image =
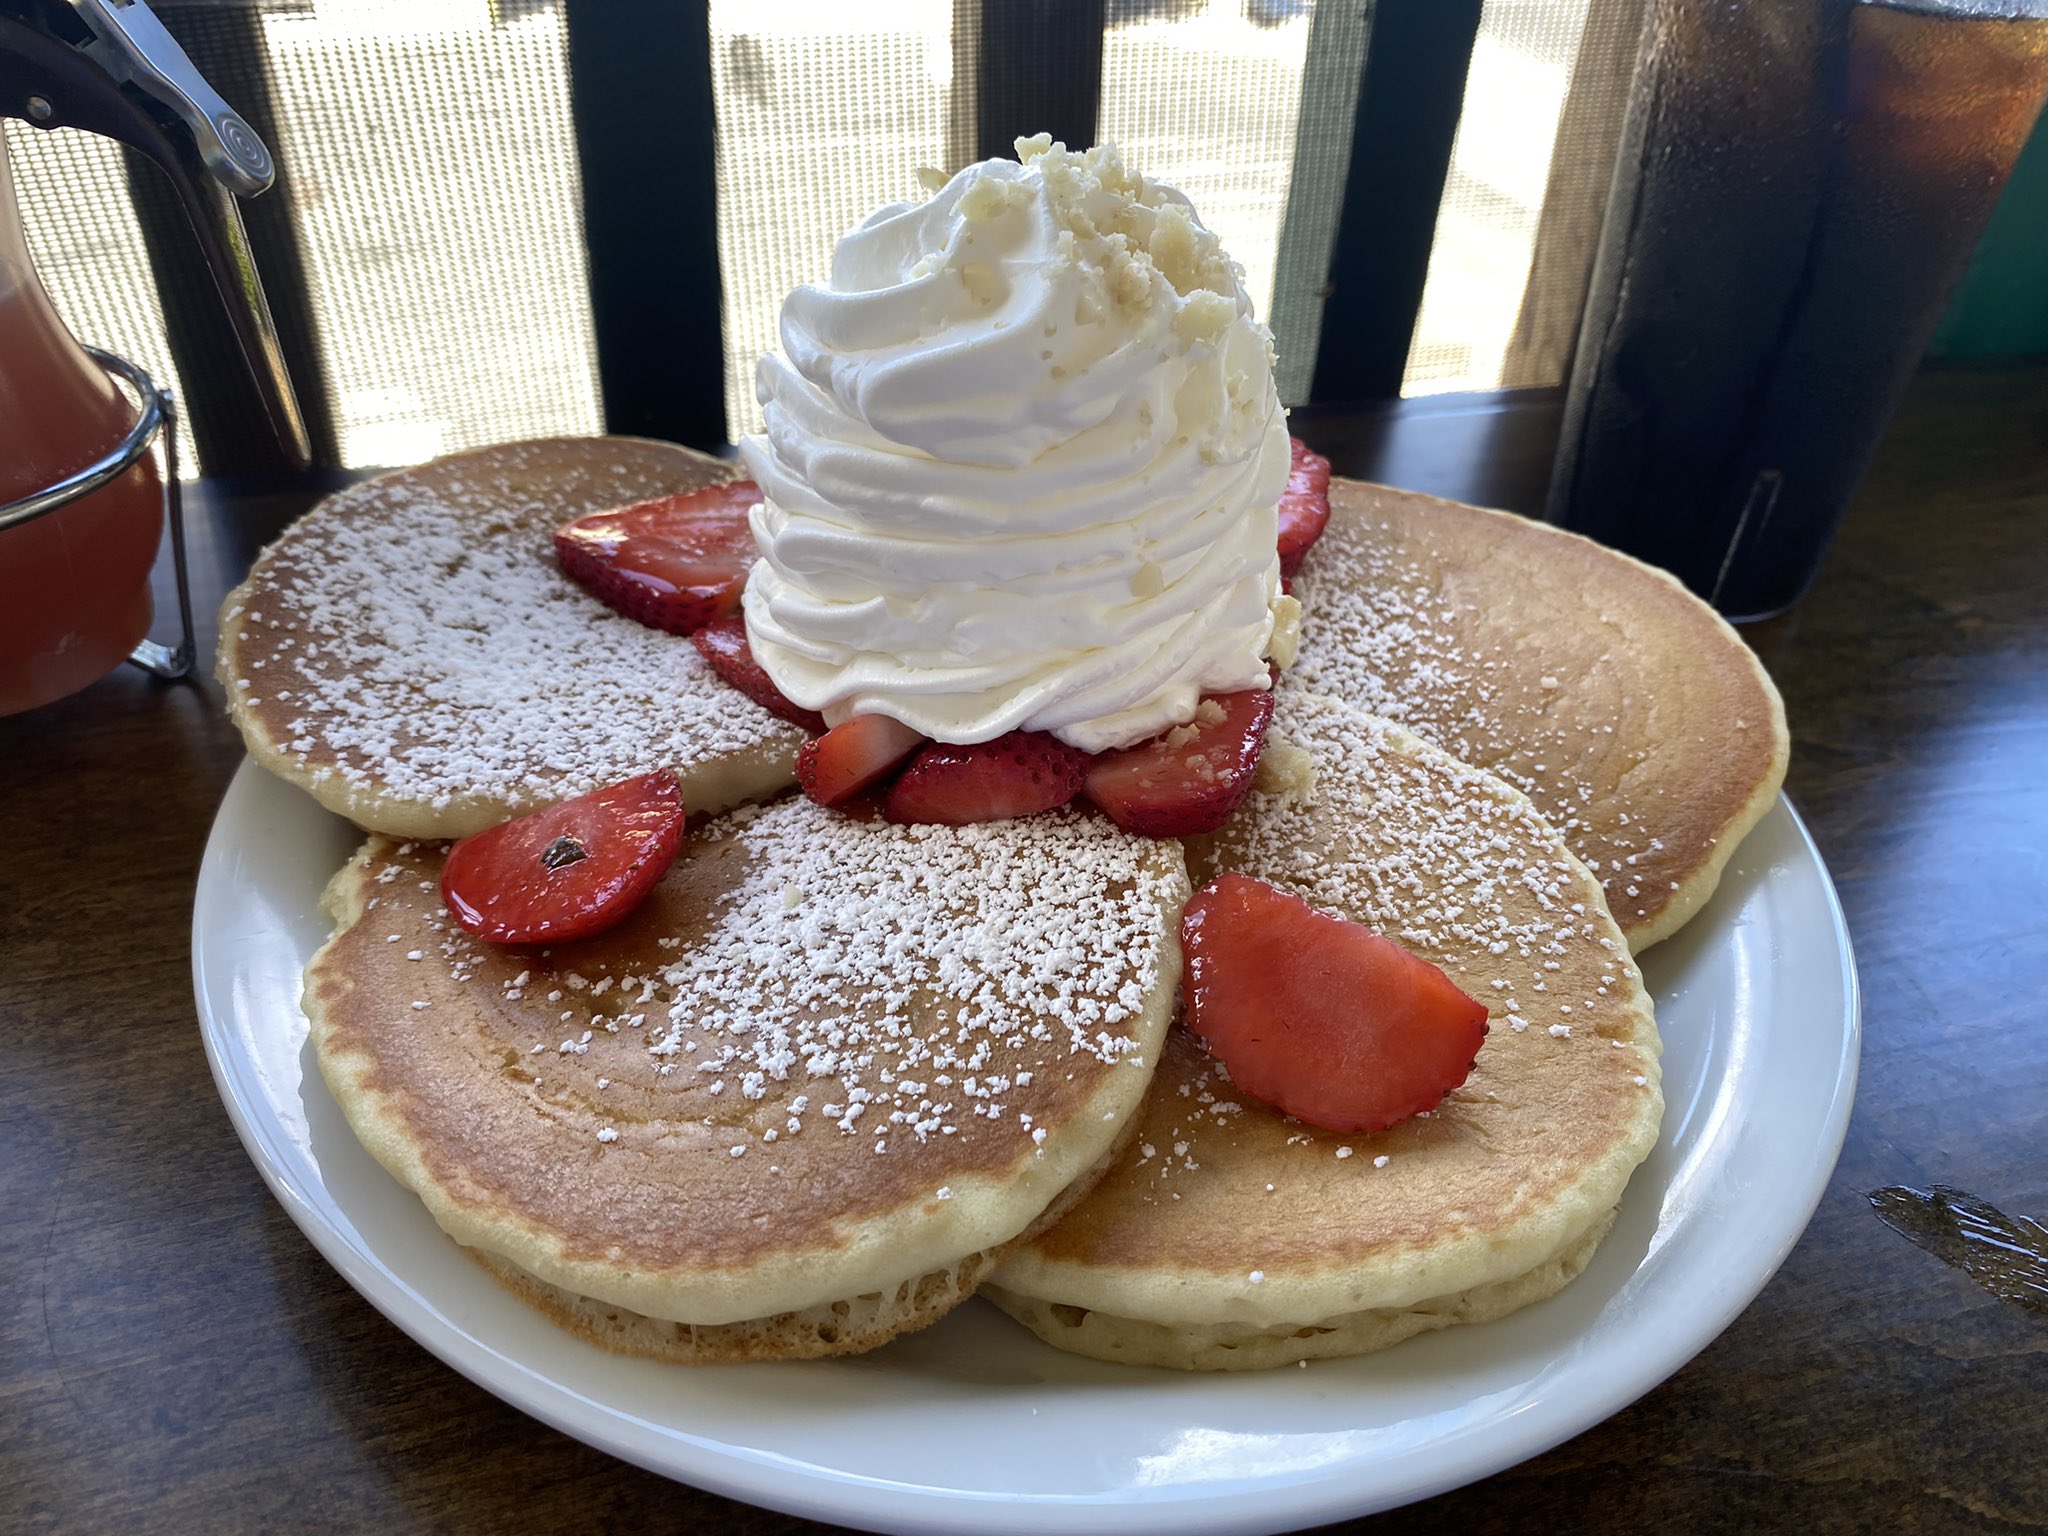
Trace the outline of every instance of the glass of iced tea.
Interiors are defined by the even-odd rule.
[[[1668,569],[1732,619],[1761,618],[1788,608],[1804,594],[2048,95],[2048,0],[1652,0],[1570,387],[1547,517]]]

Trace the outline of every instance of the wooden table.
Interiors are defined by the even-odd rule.
[[[1796,747],[1789,782],[1838,880],[1861,960],[1867,1035],[1859,1100],[1840,1166],[1807,1235],[1754,1306],[1671,1382],[1566,1446],[1469,1489],[1358,1526],[1375,1531],[2012,1532],[2048,1529],[2048,1317],[1998,1300],[1878,1222],[1864,1195],[1883,1184],[1957,1184],[2016,1214],[2048,1215],[2048,1035],[2040,1025],[2048,946],[2048,370],[1931,373],[1915,389],[1815,590],[1797,614],[1752,634],[1785,693]],[[206,1532],[287,1530],[785,1532],[805,1524],[671,1484],[585,1448],[494,1400],[409,1342],[328,1269],[263,1188],[214,1093],[195,1029],[187,946],[194,876],[214,809],[242,751],[211,682],[165,687],[127,671],[70,700],[0,725],[0,1531]],[[1369,413],[1304,413],[1299,422],[1347,472],[1525,508],[1540,500],[1557,402],[1538,395],[1511,403],[1421,402]],[[304,498],[205,496],[195,519],[195,581],[206,611]]]

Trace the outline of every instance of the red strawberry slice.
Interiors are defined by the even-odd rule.
[[[1283,580],[1294,577],[1308,548],[1322,535],[1330,514],[1329,496],[1330,466],[1327,459],[1310,451],[1299,439],[1291,439],[1292,468],[1286,488],[1279,503],[1278,547]]]
[[[990,741],[969,745],[935,743],[925,748],[892,787],[884,812],[890,821],[960,825],[1029,815],[1066,805],[1083,787],[1091,757],[1045,732],[1013,731]]]
[[[786,697],[751,653],[744,617],[737,613],[717,620],[696,631],[690,638],[698,651],[723,680],[777,716],[816,734],[828,729],[821,714],[798,706]]]
[[[1340,1132],[1374,1132],[1432,1107],[1468,1077],[1488,1028],[1486,1008],[1463,993],[1442,971],[1368,928],[1316,910],[1300,898],[1242,874],[1224,874],[1195,894],[1183,915],[1184,989],[1188,1025],[1246,1092],[1304,1121]]]
[[[1202,701],[1194,721],[1130,748],[1099,754],[1087,773],[1087,797],[1126,831],[1158,837],[1180,837],[1213,831],[1227,820],[1250,788],[1275,700],[1269,689],[1212,696]]]
[[[591,514],[565,525],[553,537],[562,571],[612,608],[648,626],[686,635],[737,609],[747,573],[757,554],[748,521],[748,509],[763,500],[757,485],[750,481],[736,481]]]
[[[825,806],[839,806],[876,783],[926,739],[914,729],[885,715],[871,714],[852,717],[799,748],[796,767],[799,784],[811,799]]]
[[[440,882],[442,899],[460,928],[493,943],[541,943],[581,939],[607,930],[631,913],[659,881],[676,856],[685,822],[685,810],[675,775],[666,769],[617,783],[502,824],[455,843],[447,854]]]

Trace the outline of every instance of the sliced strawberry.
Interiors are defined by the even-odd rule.
[[[1457,988],[1442,971],[1368,928],[1316,910],[1300,898],[1253,878],[1234,873],[1222,875],[1194,895],[1183,915],[1184,989],[1188,1025],[1246,1092],[1308,1123],[1343,1132],[1377,1131],[1431,1107],[1468,1077],[1487,1030],[1487,1009]]]
[[[1272,692],[1261,690],[1212,696],[1201,701],[1195,720],[1135,746],[1098,755],[1087,773],[1086,796],[1126,831],[1157,837],[1181,837],[1214,830],[1229,818],[1250,787],[1274,704]]]
[[[752,481],[736,481],[591,514],[563,526],[553,538],[562,570],[609,606],[649,627],[686,635],[737,609],[747,572],[757,556],[747,511],[763,499]]]
[[[447,853],[440,882],[441,897],[458,925],[469,933],[495,943],[541,943],[585,938],[606,930],[630,914],[659,881],[676,856],[686,818],[680,788],[674,774],[665,769],[617,783],[502,824],[455,843]]]
[[[872,714],[853,717],[800,747],[796,765],[798,781],[809,798],[825,806],[838,806],[873,785],[926,740],[918,731],[888,716]]]
[[[969,745],[935,743],[925,748],[892,787],[884,811],[890,821],[960,825],[1029,815],[1066,805],[1083,787],[1091,757],[1045,732],[1013,731],[987,742]]]
[[[1321,536],[1330,516],[1329,496],[1330,466],[1327,459],[1310,451],[1299,439],[1291,439],[1292,471],[1278,507],[1279,517],[1278,547],[1283,580],[1294,577],[1308,548]]]
[[[814,733],[823,733],[827,728],[823,716],[789,701],[752,654],[743,615],[735,613],[704,626],[691,636],[694,646],[722,679],[775,715]]]

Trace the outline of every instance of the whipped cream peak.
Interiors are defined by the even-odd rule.
[[[750,577],[745,608],[754,655],[790,698],[833,719],[884,712],[939,740],[970,743],[1020,728],[1049,730],[1087,751],[1129,744],[1191,719],[1202,694],[1263,686],[1278,583],[1275,509],[1288,474],[1288,438],[1272,380],[1271,339],[1254,317],[1238,269],[1180,192],[1131,172],[1112,146],[1075,153],[1043,136],[1018,141],[1018,161],[987,160],[944,180],[926,201],[882,208],[838,243],[828,284],[795,289],[782,310],[782,354],[763,358],[756,379],[767,430],[741,448],[767,499],[752,514],[762,557]]]

